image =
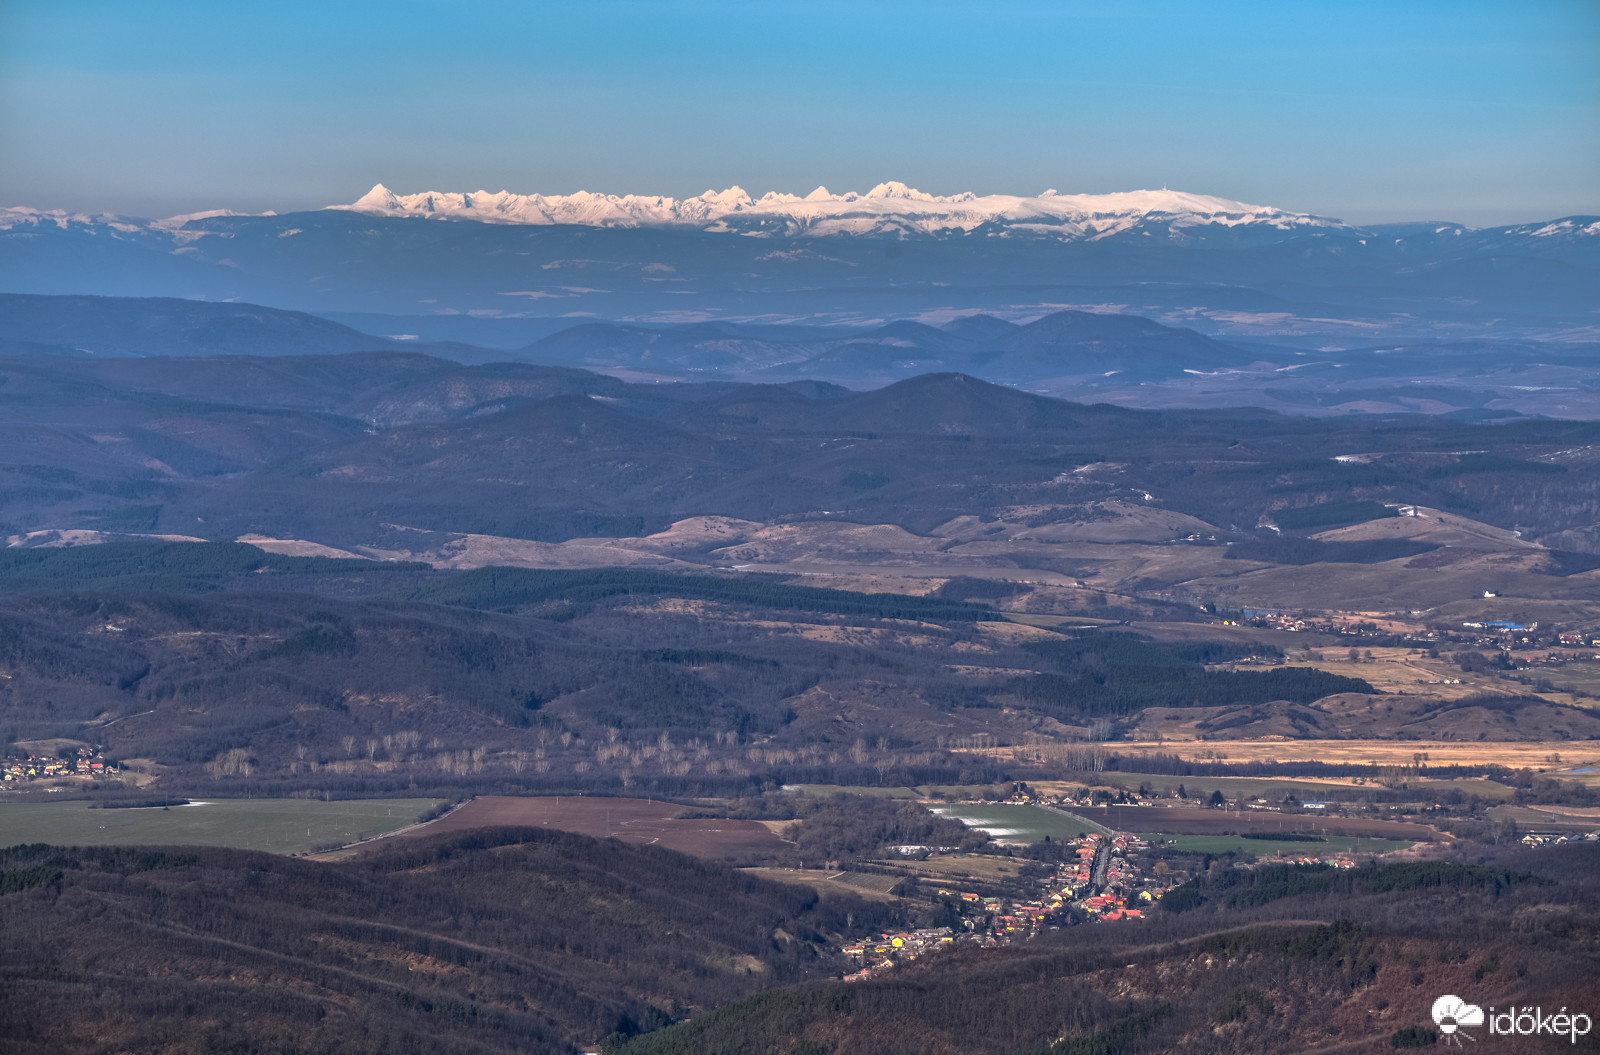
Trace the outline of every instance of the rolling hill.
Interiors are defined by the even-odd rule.
[[[541,829],[489,829],[388,847],[352,861],[333,864],[217,848],[93,849],[15,847],[1,853],[0,916],[11,939],[0,1028],[9,1051],[53,1051],[66,1041],[146,1051],[200,1035],[211,1048],[293,1051],[588,1051],[609,1035],[627,1036],[760,988],[827,972],[835,966],[821,935],[887,914],[856,897],[821,898],[806,888],[776,884],[668,851]]]

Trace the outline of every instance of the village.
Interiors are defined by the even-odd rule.
[[[1091,833],[1059,845],[1074,859],[1060,863],[1040,882],[1036,896],[1021,901],[941,888],[936,893],[957,903],[961,909],[963,929],[948,927],[881,934],[877,939],[847,945],[841,950],[857,968],[846,980],[870,978],[928,953],[962,944],[993,946],[1029,940],[1045,929],[1089,923],[1140,920],[1169,890],[1190,877],[1157,861],[1148,869],[1135,858],[1148,858],[1149,844],[1130,833]]]
[[[852,981],[875,977],[929,953],[965,945],[997,946],[1030,940],[1042,932],[1068,926],[1138,922],[1158,907],[1165,894],[1193,877],[1188,871],[1172,866],[1159,838],[1153,841],[1131,833],[1105,830],[1058,841],[1054,869],[1037,881],[1037,891],[1027,898],[1008,898],[946,888],[937,888],[937,895],[960,909],[961,926],[880,933],[877,938],[848,944],[841,950],[855,969],[844,977]],[[1236,865],[1247,869],[1266,863],[1351,869],[1357,865],[1356,855],[1346,852],[1277,855]],[[1004,805],[1031,805],[1082,820],[1067,809],[1075,804],[1067,796],[1038,796],[1024,784],[1018,784]],[[1144,805],[1148,797],[1132,792],[1103,792],[1094,800]],[[1326,808],[1326,803],[1301,803],[1301,809]]]
[[[5,786],[15,786],[29,781],[75,778],[91,780],[119,774],[117,767],[91,748],[81,747],[53,758],[33,753],[9,755],[0,760],[0,774]]]
[[[1429,628],[1421,623],[1394,618],[1338,613],[1324,615],[1249,608],[1237,610],[1221,620],[1221,625],[1331,634],[1347,637],[1373,639],[1374,644],[1426,647],[1447,643],[1511,651],[1576,649],[1575,653],[1550,651],[1542,660],[1550,662],[1593,658],[1593,650],[1600,647],[1600,628],[1542,628],[1540,623],[1509,620],[1463,620],[1460,630],[1440,627]]]

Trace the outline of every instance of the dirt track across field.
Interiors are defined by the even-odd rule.
[[[579,796],[516,797],[512,796],[480,796],[436,821],[409,830],[400,837],[419,837],[492,826],[538,826],[641,844],[657,845],[698,857],[714,859],[742,859],[783,850],[784,842],[760,822],[746,820],[682,818],[688,808],[679,804],[638,799]]]

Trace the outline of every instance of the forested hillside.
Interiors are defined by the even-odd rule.
[[[814,984],[764,993],[608,1049],[618,1055],[1098,1055],[1170,1052],[1380,1051],[1439,1039],[1428,1010],[1441,993],[1462,993],[1484,1005],[1584,1006],[1600,981],[1589,945],[1600,915],[1595,848],[1590,844],[1539,854],[1510,854],[1486,866],[1432,863],[1337,875],[1330,870],[1267,869],[1263,875],[1218,868],[1205,883],[1208,889],[1273,892],[1272,896],[1206,904],[1200,911],[1165,913],[1126,925],[1074,926],[1015,947],[937,954],[879,978],[846,984]]]
[[[655,532],[684,517],[716,514],[757,520],[828,515],[924,532],[957,516],[995,517],[1022,506],[1035,527],[1081,519],[1096,503],[1132,497],[1249,539],[1265,517],[1294,534],[1336,525],[1329,513],[1416,503],[1478,518],[1565,550],[1600,551],[1594,528],[1599,474],[1595,424],[1528,419],[1493,425],[1402,415],[1309,420],[1254,410],[1140,411],[1054,400],[950,373],[917,376],[873,391],[849,393],[828,384],[631,384],[577,370],[509,364],[467,367],[412,354],[374,353],[346,356],[85,362],[36,356],[0,360],[0,529],[9,535],[42,530],[157,532],[228,541],[246,533],[393,549],[396,528],[549,540]]]
[[[1150,708],[1242,721],[1268,703],[1294,704],[1297,722],[1329,720],[1309,705],[1332,695],[1374,698],[1370,683],[1289,662],[1258,642],[1164,643],[1115,627],[1018,634],[985,601],[822,589],[776,576],[681,575],[655,571],[446,571],[374,561],[279,556],[235,544],[126,543],[0,553],[0,671],[6,741],[91,743],[169,787],[277,794],[314,789],[361,793],[432,789],[442,794],[523,787],[746,793],[768,775],[801,782],[968,782],[995,779],[984,758],[950,752],[958,743],[1047,728],[1111,739]],[[1512,696],[1497,706],[1522,715],[1530,736],[1548,721],[1580,734],[1600,725],[1581,711]],[[1403,729],[1410,713],[1388,704],[1370,718]],[[1228,661],[1252,657],[1262,666],[1221,670]],[[1427,704],[1422,721],[1448,711],[1446,701]]]
[[[1600,734],[1580,670],[1561,682],[1508,661],[1467,693],[1451,672],[1390,665],[1385,678],[1352,661],[1329,671],[1319,648],[1348,649],[1345,633],[1416,653],[1485,620],[1544,627],[1521,648],[1584,641],[1593,621],[1600,434],[1592,424],[1530,419],[1489,426],[1435,417],[1294,418],[1253,410],[1151,412],[1054,400],[946,372],[857,393],[826,384],[632,383],[579,370],[500,363],[477,367],[383,351],[341,356],[93,360],[29,355],[0,362],[0,738],[21,754],[98,751],[164,791],[212,789],[238,793],[570,790],[753,794],[762,782],[979,783],[998,777],[996,747],[1228,735],[1582,740]],[[1240,632],[1240,616],[1267,611],[1321,620],[1322,636]]]
[[[36,1055],[69,1044],[110,1051],[394,1052],[567,1052],[602,1049],[610,1055],[1133,1055],[1148,1052],[1276,1053],[1342,1045],[1373,1051],[1431,1028],[1427,1009],[1445,991],[1489,1004],[1583,1007],[1598,981],[1590,941],[1600,919],[1595,844],[1510,850],[1469,862],[1414,861],[1344,870],[1286,865],[1247,869],[1193,855],[1199,878],[1175,889],[1142,920],[1045,929],[1031,940],[993,948],[965,943],[849,984],[830,981],[845,966],[834,950],[847,939],[918,925],[910,906],[770,882],[670,851],[536,828],[492,828],[393,842],[344,861],[327,862],[201,847],[68,848],[33,845],[0,850],[0,925],[7,936],[0,1023],[5,1051]],[[849,854],[848,841],[942,836],[904,806],[881,800],[852,817],[839,799],[805,806],[803,824],[836,843],[809,851]]]
[[[7,935],[0,1006],[0,1047],[17,1054],[56,1051],[64,1044],[106,1051],[396,1052],[567,1052],[683,1018],[757,989],[832,973],[838,966],[823,937],[896,924],[894,911],[847,895],[823,898],[806,888],[774,883],[668,851],[540,829],[491,829],[387,847],[349,862],[325,863],[220,849],[68,849],[25,845],[0,852],[0,929]]]

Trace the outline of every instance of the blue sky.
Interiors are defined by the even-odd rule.
[[[1425,218],[1489,224],[1600,210],[1600,4],[1593,0],[1144,3],[829,3],[591,0],[581,3],[239,2],[0,0],[0,204],[163,215],[209,208],[290,210],[352,200],[380,180],[396,190],[610,191],[685,195],[736,183],[753,192],[863,189],[892,178],[935,192],[1094,192],[1164,185],[1365,222]]]

